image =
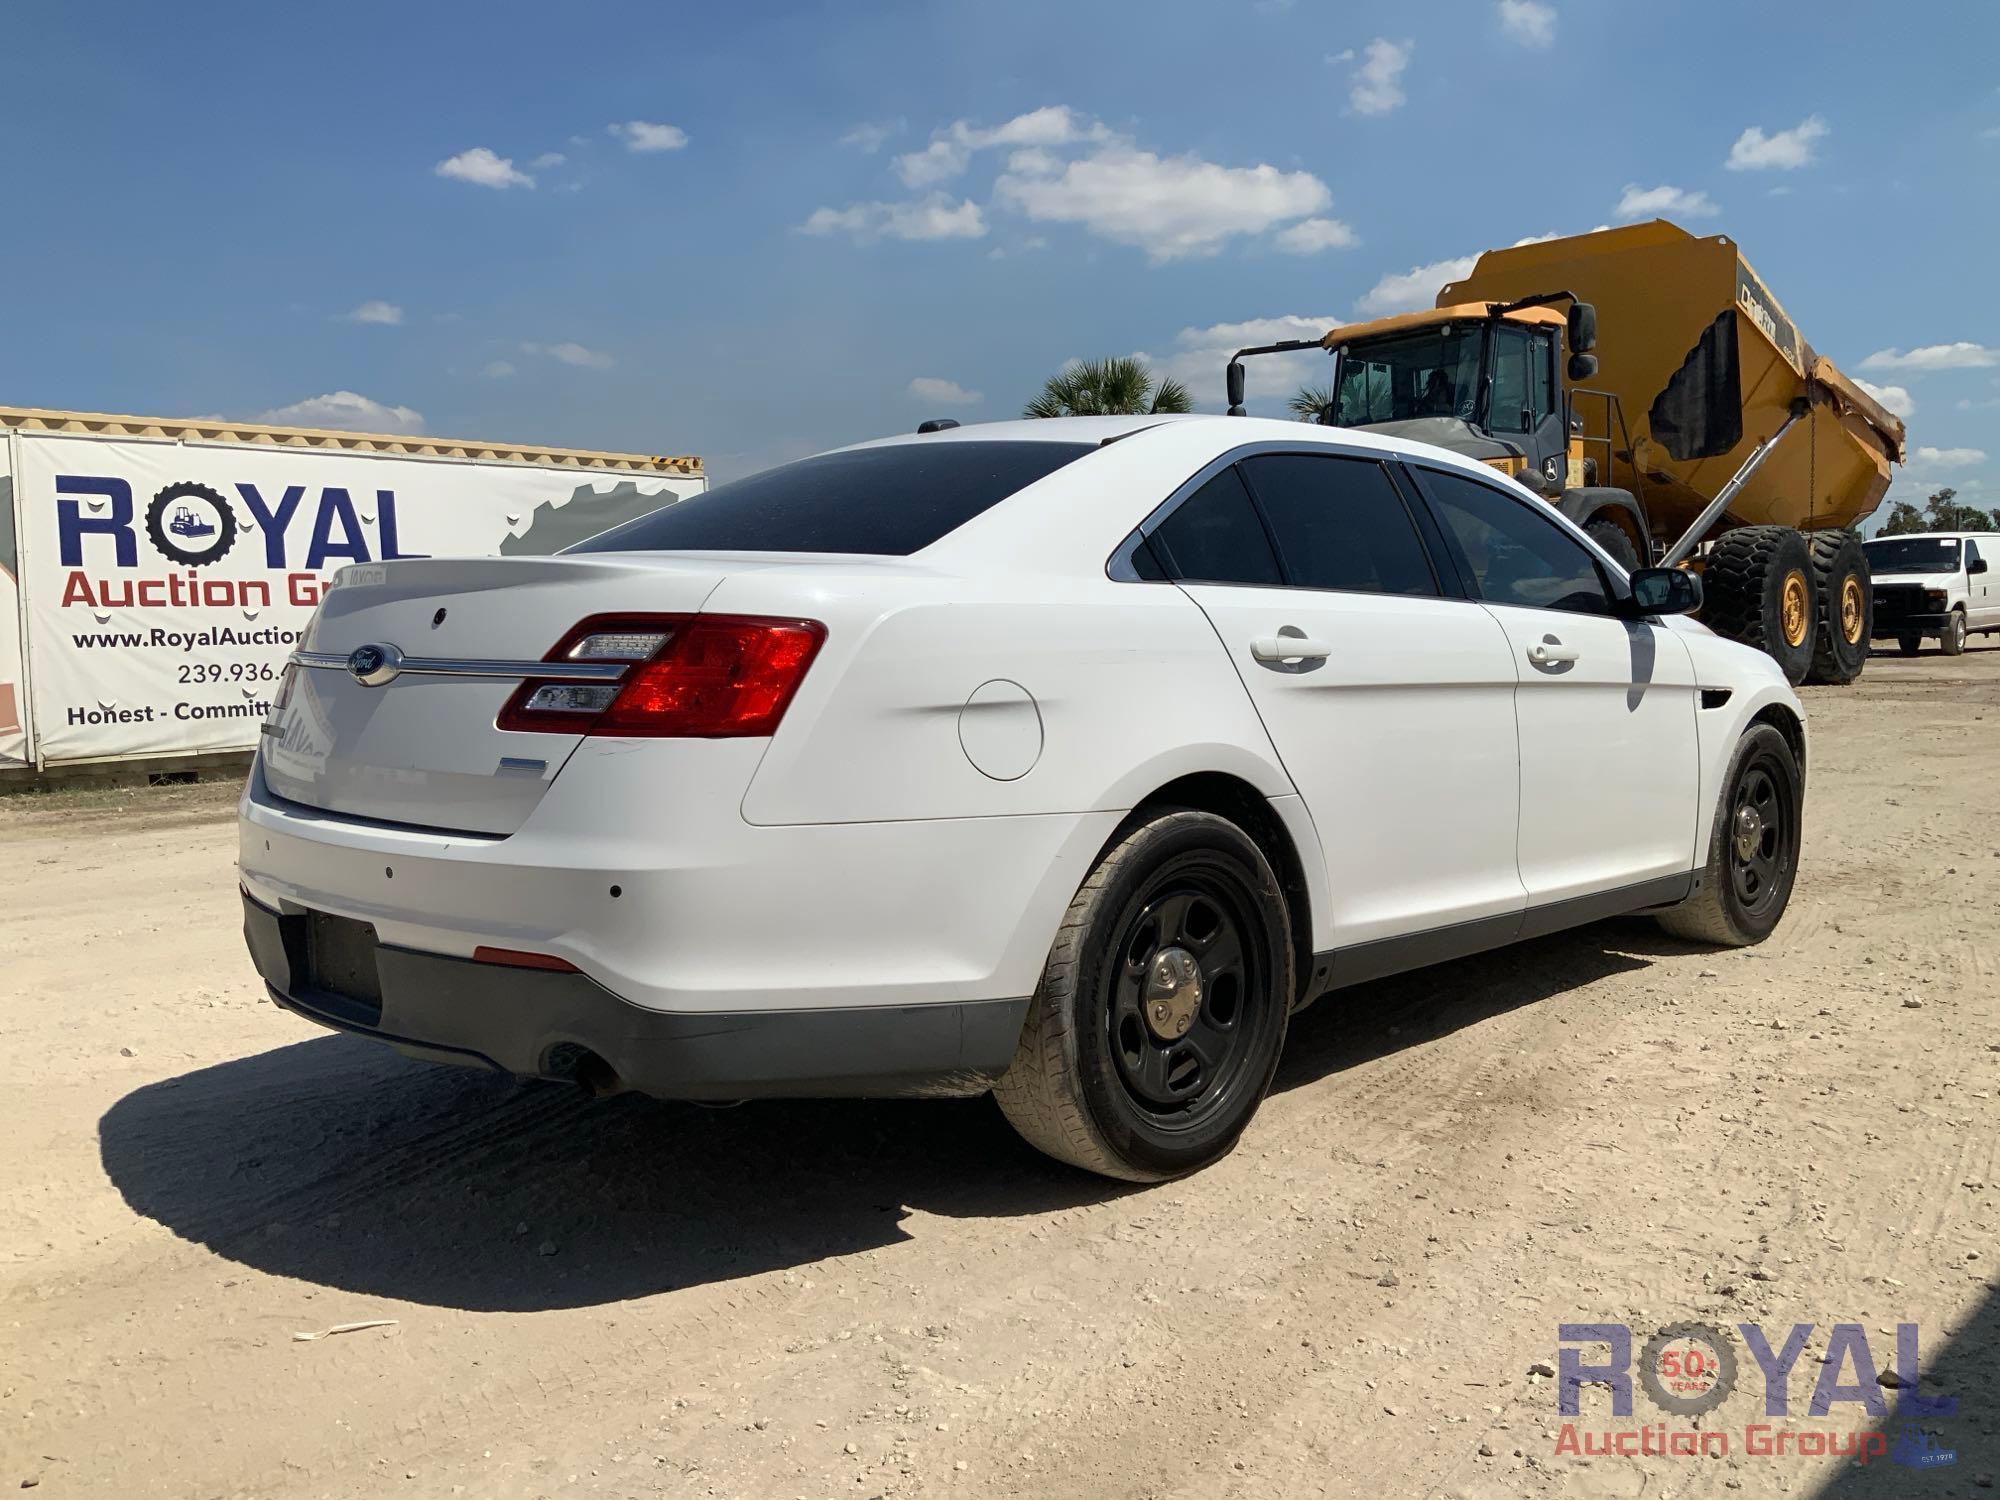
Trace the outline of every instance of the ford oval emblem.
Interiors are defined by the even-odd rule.
[[[402,671],[402,653],[395,645],[370,643],[357,648],[349,654],[346,664],[347,673],[359,684],[366,687],[382,686],[394,680]]]

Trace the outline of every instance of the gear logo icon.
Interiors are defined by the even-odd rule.
[[[219,491],[198,482],[177,482],[160,489],[147,508],[145,523],[148,538],[159,552],[175,562],[190,566],[203,566],[216,561],[230,552],[238,535],[238,521]]]
[[[1738,1364],[1732,1342],[1718,1327],[1695,1320],[1663,1326],[1645,1345],[1639,1359],[1639,1380],[1652,1402],[1663,1410],[1675,1416],[1692,1417],[1714,1410],[1733,1392]]]

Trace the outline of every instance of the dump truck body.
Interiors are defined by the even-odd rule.
[[[1600,482],[1630,488],[1642,498],[1659,540],[1670,541],[1699,515],[1761,442],[1777,433],[1798,398],[1811,400],[1803,427],[1775,449],[1728,505],[1727,520],[1738,525],[1783,525],[1810,532],[1852,527],[1879,505],[1904,448],[1904,424],[1811,348],[1783,308],[1727,236],[1698,238],[1663,220],[1497,250],[1482,255],[1469,276],[1440,290],[1438,306],[1512,300],[1562,289],[1594,305],[1605,334],[1596,375],[1572,392],[1573,410],[1608,471]]]

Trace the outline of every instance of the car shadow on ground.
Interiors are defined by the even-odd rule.
[[[534,1310],[595,1305],[792,1266],[908,1240],[912,1213],[987,1218],[1046,1214],[1139,1191],[1049,1162],[1014,1137],[991,1100],[766,1102],[719,1110],[626,1097],[596,1102],[566,1086],[526,1083],[407,1061],[376,1044],[340,1035],[314,1038],[139,1088],[100,1119],[101,1162],[132,1209],[226,1258],[270,1273],[363,1294],[476,1310]],[[1338,1073],[1531,1003],[1554,1004],[1602,976],[1646,967],[1652,954],[1689,951],[1642,922],[1609,923],[1332,995],[1295,1019],[1276,1087],[1338,1086]]]
[[[1957,1403],[1949,1415],[1914,1412],[1898,1391],[1884,1391],[1889,1410],[1869,1430],[1880,1434],[1886,1456],[1842,1466],[1814,1493],[1835,1500],[1851,1497],[1967,1494],[1971,1489],[1990,1490],[2000,1469],[2000,1290],[1989,1284],[1977,1310],[1948,1337],[1931,1326],[1921,1327],[1919,1396],[1930,1404],[1942,1399]],[[1794,1424],[1798,1428],[1847,1430],[1855,1419],[1832,1416]],[[1869,1320],[1868,1336],[1883,1364],[1891,1363],[1893,1339],[1876,1336],[1874,1319]],[[1833,1413],[1857,1413],[1858,1406],[1834,1406]],[[1841,1310],[1828,1309],[1829,1321]]]

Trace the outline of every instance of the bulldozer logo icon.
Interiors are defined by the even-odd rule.
[[[238,524],[232,510],[217,490],[196,482],[181,482],[167,485],[155,495],[146,512],[146,532],[153,545],[167,558],[188,566],[203,566],[227,554],[236,540]]]

